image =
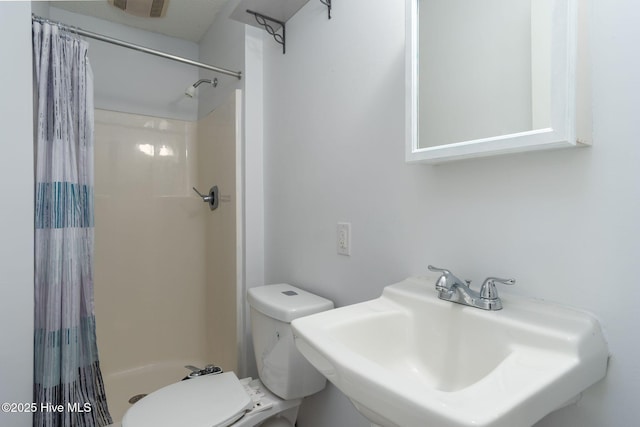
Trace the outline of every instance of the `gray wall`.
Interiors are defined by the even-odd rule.
[[[333,20],[326,20],[326,11],[319,2],[309,2],[287,25],[287,55],[273,41],[265,38],[265,282],[290,282],[334,300],[339,306],[377,297],[384,286],[425,271],[428,263],[449,268],[476,283],[488,275],[515,276],[519,283],[509,291],[592,311],[602,321],[613,356],[607,378],[587,391],[580,402],[546,417],[539,426],[588,427],[637,425],[636,397],[640,394],[639,346],[634,331],[640,319],[636,305],[640,292],[634,280],[639,274],[640,240],[640,189],[638,124],[640,59],[635,53],[640,34],[637,22],[640,5],[633,0],[581,2],[589,6],[593,86],[594,145],[590,148],[542,152],[432,166],[404,164],[404,1],[375,2],[356,0],[334,3]],[[300,427],[368,426],[336,388],[330,387],[305,401],[300,416]],[[347,221],[352,223],[352,257],[336,255],[336,222]]]

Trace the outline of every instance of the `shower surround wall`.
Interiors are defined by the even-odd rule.
[[[205,268],[206,283],[205,315],[207,350],[206,354],[207,360],[215,362],[226,370],[238,371],[238,341],[237,312],[238,308],[237,297],[239,288],[237,269],[238,264],[237,217],[236,171],[237,127],[239,99],[239,91],[236,91],[220,106],[207,116],[199,120],[197,125],[198,137],[198,149],[197,158],[199,191],[205,192],[214,184],[218,186],[221,200],[218,209],[212,212],[201,202],[200,211],[204,216]]]
[[[108,400],[115,421],[120,419],[131,395],[150,392],[144,381],[136,389],[124,394],[129,376],[140,370],[149,370],[149,366],[174,361],[174,370],[185,364],[197,364],[205,359],[205,319],[203,297],[205,292],[203,218],[200,202],[189,194],[189,185],[195,181],[196,162],[192,154],[197,144],[195,123],[107,111],[97,109],[95,119],[95,221],[95,296],[98,344]],[[164,374],[162,381],[177,380],[182,371]]]
[[[236,369],[235,203],[235,137],[234,106],[225,105],[197,123],[101,110],[96,110],[95,187],[96,201],[95,298],[98,342],[108,401],[115,421],[119,420],[129,406],[128,399],[136,394],[147,393],[182,378],[188,371],[183,366],[214,363],[226,370]],[[216,183],[222,194],[233,196],[212,213],[190,187],[206,191]]]

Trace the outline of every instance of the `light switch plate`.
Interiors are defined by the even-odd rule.
[[[337,254],[349,256],[351,255],[351,223],[337,223]]]

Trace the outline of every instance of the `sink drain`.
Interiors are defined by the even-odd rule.
[[[133,396],[127,401],[131,404],[133,404],[137,402],[146,396],[148,395],[146,394],[138,394]]]

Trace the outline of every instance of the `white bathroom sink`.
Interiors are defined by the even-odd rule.
[[[383,426],[417,426],[460,427],[465,426],[528,427],[549,413],[569,403],[588,387],[605,376],[609,352],[598,321],[587,313],[540,301],[502,295],[504,307],[501,311],[487,311],[438,299],[434,286],[438,275],[408,279],[385,288],[381,298],[296,319],[292,323],[297,348],[322,374],[348,396],[359,411],[374,423]]]

